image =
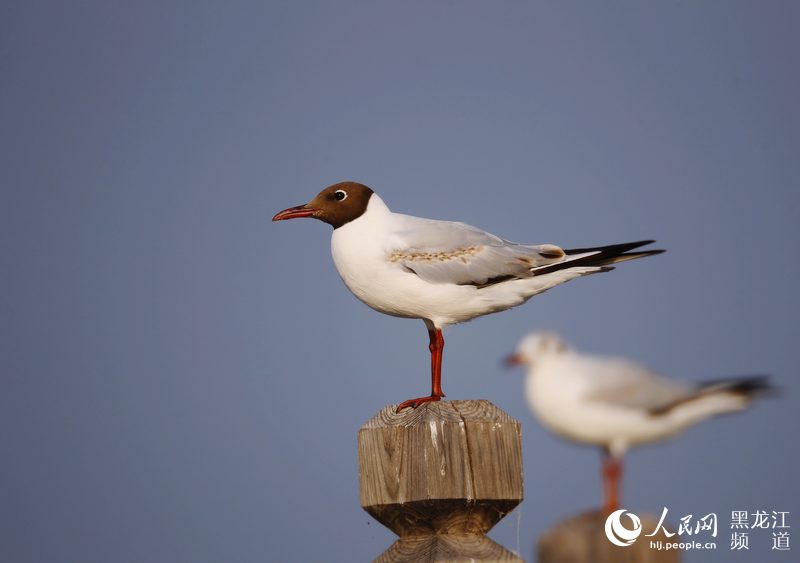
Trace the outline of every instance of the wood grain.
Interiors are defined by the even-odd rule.
[[[451,561],[466,560],[489,561],[520,561],[517,557],[483,535],[521,502],[523,495],[521,436],[519,423],[486,400],[432,402],[395,414],[395,405],[386,406],[361,428],[358,436],[360,499],[362,508],[402,538],[380,557],[379,561]]]
[[[416,563],[454,561],[502,562],[510,562],[523,563],[522,559],[484,535],[455,536],[451,535],[433,535],[431,536],[415,536],[400,538],[385,552],[375,559],[375,563]]]

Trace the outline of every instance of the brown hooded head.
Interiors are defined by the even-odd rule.
[[[328,223],[335,229],[342,226],[359,217],[365,212],[373,190],[362,184],[354,182],[342,182],[330,186],[321,191],[318,195],[306,204],[288,208],[278,213],[273,217],[273,221],[277,221],[295,218],[312,217]]]

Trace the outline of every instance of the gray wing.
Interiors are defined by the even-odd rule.
[[[587,400],[656,413],[663,411],[673,405],[687,400],[696,395],[696,387],[686,383],[669,379],[654,373],[640,364],[621,358],[595,358],[591,365],[587,364],[584,369],[590,370],[591,387],[586,396]]]
[[[400,215],[397,229],[391,238],[388,259],[432,283],[448,283],[479,286],[505,279],[532,277],[534,268],[560,262],[565,259],[565,252],[557,246],[548,244],[534,245],[517,244],[500,238],[464,223],[431,220]]]

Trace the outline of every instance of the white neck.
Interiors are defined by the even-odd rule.
[[[360,218],[385,216],[391,214],[391,212],[388,207],[376,193],[373,193],[370,197],[365,212]]]

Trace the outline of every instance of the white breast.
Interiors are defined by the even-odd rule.
[[[425,317],[418,311],[414,310],[413,303],[408,303],[409,286],[415,282],[413,274],[406,274],[395,264],[387,261],[388,247],[388,235],[392,229],[392,214],[379,197],[374,193],[370,198],[367,209],[361,217],[334,230],[331,241],[332,256],[338,272],[348,289],[360,300],[372,308],[389,315],[407,317]]]
[[[582,379],[567,371],[559,369],[558,359],[542,358],[538,363],[534,373],[529,373],[526,380],[526,397],[532,410],[542,424],[551,431],[570,440],[589,444],[604,445],[608,439],[606,432],[600,432],[592,423],[592,413],[587,413],[580,399],[587,392]]]

